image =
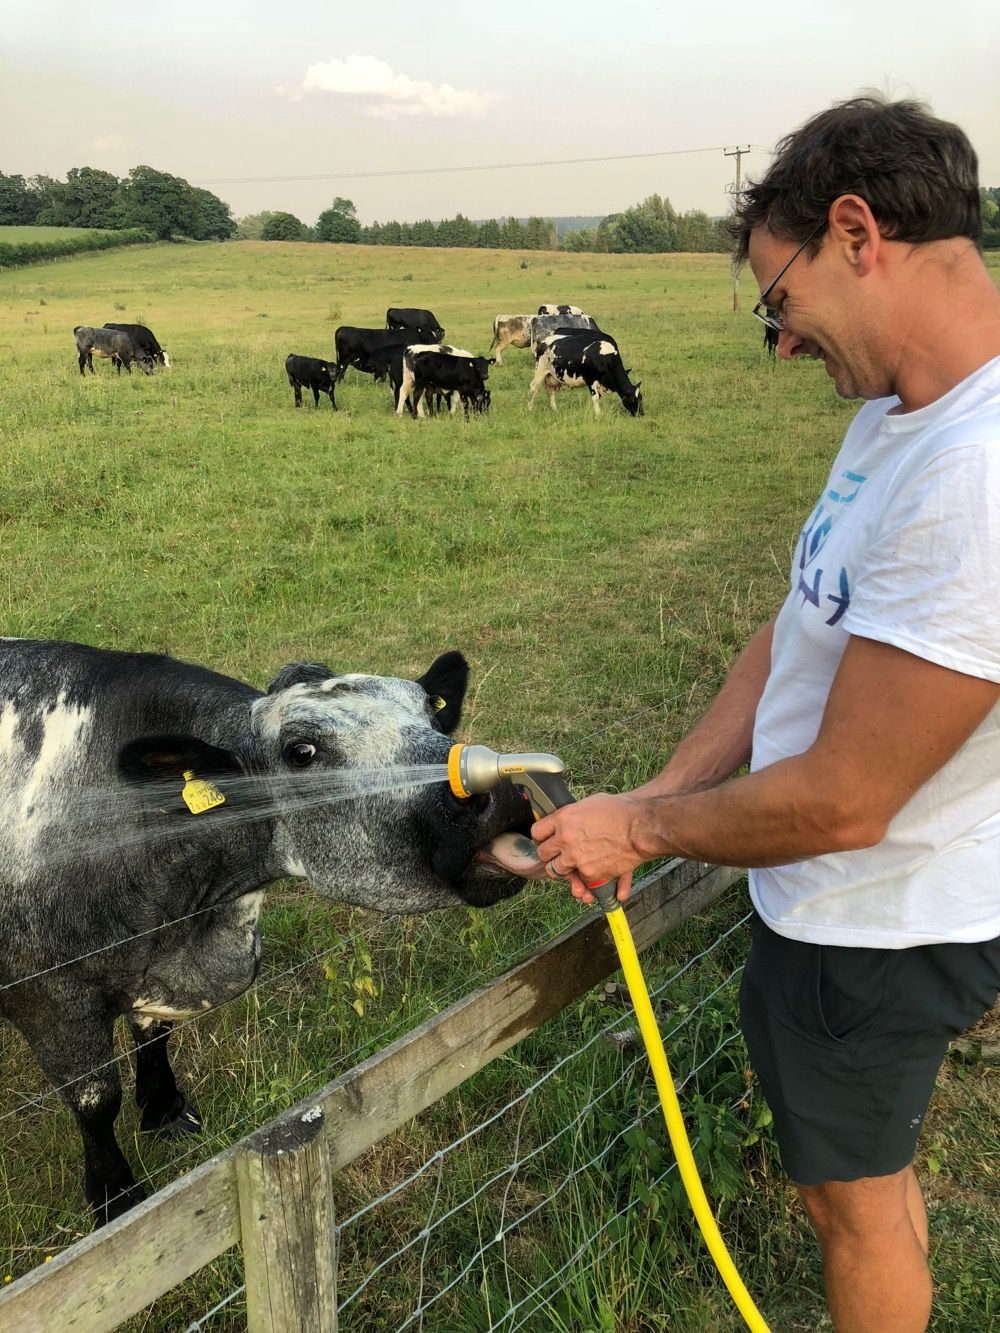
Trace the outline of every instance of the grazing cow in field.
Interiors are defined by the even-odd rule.
[[[421,913],[453,905],[487,906],[509,896],[540,868],[526,835],[533,819],[529,805],[506,783],[471,801],[455,800],[445,779],[451,732],[459,723],[469,670],[460,652],[446,652],[417,680],[335,673],[314,662],[283,667],[265,693],[229,677],[161,655],[112,651],[63,642],[0,639],[0,1015],[19,1029],[77,1122],[83,1142],[85,1194],[99,1225],[121,1214],[145,1196],[115,1138],[122,1089],[113,1038],[116,1017],[125,1015],[137,1046],[135,1095],[143,1131],[194,1133],[201,1123],[178,1089],[166,1049],[171,1026],[242,994],[254,981],[262,955],[258,919],[266,886],[287,876],[306,879],[321,896],[390,913]]]
[[[596,320],[585,314],[575,315],[566,314],[552,315],[540,315],[532,317],[528,329],[530,343],[533,353],[539,341],[559,331],[576,330],[587,330],[599,332]]]
[[[415,333],[419,332],[431,334],[427,341],[441,342],[445,335],[445,331],[431,311],[425,309],[409,308],[389,308],[386,313],[386,330],[403,330]]]
[[[594,414],[599,415],[599,398],[604,393],[617,393],[627,411],[634,416],[642,415],[643,405],[639,382],[632,386],[616,345],[601,333],[595,335],[584,332],[571,332],[551,335],[535,345],[536,369],[530,388],[529,407],[533,407],[535,394],[544,383],[548,393],[550,407],[555,410],[555,393],[560,388],[587,387],[591,392]]]
[[[467,350],[444,344],[411,344],[402,350],[402,373],[399,390],[395,392],[396,414],[401,416],[405,406],[409,406],[412,414],[425,415],[419,408],[417,400],[413,393],[416,378],[415,369],[419,359],[429,354],[460,359],[474,367],[481,381],[488,379],[490,365],[495,364],[494,359],[476,356]],[[457,389],[450,390],[434,387],[441,396],[447,396],[450,412],[455,412],[455,396]],[[463,397],[463,405],[467,407]]]
[[[369,329],[350,326],[340,326],[335,332],[336,361],[338,365],[338,380],[342,380],[348,368],[353,368],[362,373],[376,373],[381,361],[376,355],[386,348],[414,342],[430,343],[436,341],[428,330],[407,331],[401,330]]]
[[[85,375],[85,366],[94,374],[93,359],[94,354],[111,360],[119,374],[123,364],[130,375],[132,362],[136,361],[145,374],[151,374],[153,368],[151,359],[138,354],[129,335],[123,331],[85,326],[76,326],[73,331],[77,349],[81,376]]]
[[[530,323],[533,317],[529,315],[497,315],[493,323],[493,337],[489,350],[496,353],[496,365],[503,365],[502,354],[504,348],[509,346],[520,349],[526,349],[531,346]]]
[[[451,415],[456,412],[457,400],[461,401],[466,417],[471,406],[474,412],[480,413],[489,409],[490,393],[485,387],[483,371],[480,367],[485,358],[470,357],[431,350],[423,351],[411,357],[411,348],[403,360],[412,367],[413,383],[413,400],[417,416],[424,417],[424,397],[434,393],[447,396]]]
[[[764,330],[763,345],[769,357],[774,357],[776,353],[779,339],[779,331],[766,324]]]
[[[154,334],[148,327],[138,324],[106,323],[103,327],[124,332],[129,335],[135,348],[140,356],[148,357],[166,368],[170,368],[170,359],[166,350],[162,348]]]
[[[584,313],[581,308],[572,305],[562,304],[546,304],[539,307],[537,314],[541,316],[552,315],[565,315],[580,316]]]
[[[333,410],[337,410],[334,393],[337,380],[337,365],[323,360],[289,353],[285,361],[285,368],[289,382],[294,391],[295,407],[302,407],[302,387],[312,390],[315,406],[318,410],[321,391],[327,393]]]

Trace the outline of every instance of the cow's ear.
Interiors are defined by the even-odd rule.
[[[136,739],[126,743],[118,753],[118,771],[125,780],[134,783],[164,782],[181,781],[187,772],[203,779],[240,775],[243,771],[235,756],[231,751],[214,746],[191,735],[158,735]]]
[[[487,364],[491,365],[495,365],[497,363],[497,359],[495,357],[487,358]]]
[[[436,728],[449,735],[459,723],[466,690],[469,670],[467,661],[459,651],[450,651],[438,657],[425,674],[416,681],[434,703],[435,711],[434,721]]]
[[[333,677],[335,673],[320,663],[310,662],[308,663],[293,663],[285,666],[270,683],[267,688],[267,694],[273,694],[292,685],[302,683],[316,683]]]

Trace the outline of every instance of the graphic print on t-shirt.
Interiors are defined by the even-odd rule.
[[[848,483],[841,490],[830,488],[822,497],[803,528],[800,538],[798,563],[799,573],[798,590],[805,600],[818,608],[829,609],[827,603],[833,603],[832,613],[826,620],[826,625],[834,626],[846,612],[850,602],[850,584],[846,568],[842,564],[837,575],[827,574],[824,581],[824,569],[816,564],[838,515],[857,498],[867,477],[846,469],[838,480]]]

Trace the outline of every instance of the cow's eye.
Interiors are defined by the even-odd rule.
[[[317,752],[315,746],[309,743],[299,742],[290,744],[285,750],[285,759],[292,766],[296,768],[306,768],[314,761]]]

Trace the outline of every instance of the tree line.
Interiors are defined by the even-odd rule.
[[[84,166],[68,170],[65,182],[42,175],[28,177],[0,174],[0,227],[10,225],[100,228],[114,230],[140,228],[159,240],[177,236],[200,240],[233,238],[237,229],[229,205],[207,190],[191,186],[186,180],[139,164],[121,179],[106,171]]]
[[[726,251],[729,247],[725,221],[694,209],[679,215],[668,200],[655,193],[629,209],[605,217],[596,227],[566,233],[560,239],[554,220],[534,215],[523,221],[515,217],[474,221],[461,213],[437,223],[427,218],[413,223],[394,221],[361,224],[353,201],[338,196],[311,228],[290,212],[262,212],[241,218],[236,229],[238,239],[338,242],[352,244],[431,247],[456,247],[613,253],[657,253],[673,251]]]

